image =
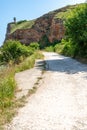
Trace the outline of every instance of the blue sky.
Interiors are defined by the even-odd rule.
[[[8,23],[13,21],[13,17],[16,17],[17,21],[22,20],[26,20],[24,19],[29,20],[34,19],[41,16],[42,15],[49,12],[50,11],[60,8],[67,5],[70,5],[78,3],[84,3],[85,0],[0,0],[0,46],[1,46],[4,40],[6,32],[6,28]]]

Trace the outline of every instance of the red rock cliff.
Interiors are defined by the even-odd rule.
[[[27,29],[18,29],[14,32],[12,33],[8,33],[6,36],[6,40],[11,39],[15,40],[19,40],[22,43],[27,45],[31,43],[32,42],[39,42],[44,36],[45,35],[51,43],[58,40],[58,41],[62,39],[64,36],[65,28],[64,30],[63,20],[58,18],[54,18],[55,14],[59,12],[64,9],[65,10],[67,9],[65,8],[57,10],[52,13],[50,13],[46,14],[41,17],[37,19],[36,20],[34,24],[31,28]]]

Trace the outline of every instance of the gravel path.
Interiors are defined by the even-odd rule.
[[[31,90],[36,82],[37,82],[38,78],[42,76],[42,70],[43,68],[42,67],[44,63],[45,62],[41,60],[37,60],[35,64],[34,68],[20,72],[21,73],[16,73],[15,78],[15,79],[17,83],[18,88],[17,89],[16,95],[17,99],[19,99],[23,96],[26,96],[30,88]]]
[[[39,87],[36,93],[30,97],[29,96],[27,104],[23,107],[24,108],[19,109],[18,114],[6,128],[6,130],[87,130],[87,65],[82,64],[72,59],[67,57],[61,56],[55,53],[48,53],[44,52],[46,63],[47,70],[46,71],[43,75],[39,85]]]

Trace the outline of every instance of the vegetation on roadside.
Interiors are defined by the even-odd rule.
[[[50,47],[45,47],[45,51],[50,52],[54,52],[54,46],[48,46]]]
[[[7,66],[4,70],[4,67],[3,70],[0,71],[0,126],[3,125],[3,124],[8,122],[14,113],[13,112],[13,107],[12,109],[13,102],[15,99],[15,94],[16,84],[14,78],[14,71],[13,67],[9,68]]]
[[[74,58],[78,58],[86,59],[86,63],[87,61],[87,4],[79,4],[81,5],[76,5],[75,8],[68,7],[67,12],[62,12],[55,15],[55,18],[60,18],[64,19],[64,24],[66,29],[65,38],[61,40],[61,42],[60,43],[52,44],[49,47],[49,40],[46,35],[44,35],[39,43],[32,43],[28,46],[23,45],[18,41],[14,41],[10,40],[5,42],[4,44],[0,49],[0,65],[3,65],[2,68],[0,66],[0,120],[0,126],[9,121],[14,114],[15,109],[18,104],[20,104],[15,98],[16,83],[15,82],[14,76],[16,72],[19,72],[33,67],[35,62],[35,59],[39,58],[43,58],[43,55],[40,53],[39,48],[43,49],[44,47],[46,51],[56,52],[62,54],[73,57]],[[17,22],[15,25],[11,25],[13,26],[11,32],[12,32],[19,28],[28,28],[26,27],[32,26],[34,21],[32,21],[32,24],[27,21],[19,21],[21,22]],[[35,90],[36,92],[36,87],[31,91],[32,94]]]
[[[67,12],[67,17],[65,17],[64,13],[66,13],[66,12],[65,12],[61,14],[55,17],[59,17],[59,16],[64,18],[64,17],[66,18],[64,22],[66,32],[65,33],[65,38],[61,40],[61,43],[56,44],[56,45],[45,49],[46,51],[47,49],[47,51],[51,49],[52,50],[61,54],[63,54],[67,56],[70,56],[74,58],[80,59],[82,62],[83,60],[81,59],[85,59],[84,61],[87,62],[87,3],[84,4],[76,5],[76,7],[71,10],[70,8],[68,12]]]
[[[39,44],[37,43],[31,43],[30,46],[28,46],[22,45],[19,41],[15,41],[10,40],[6,41],[6,42],[1,49],[0,57],[0,61],[4,64],[6,63],[7,65],[7,63],[12,64],[18,64],[22,61],[27,57],[33,54],[35,50],[39,50]]]
[[[27,57],[24,61],[17,65],[16,64],[15,71],[18,72],[23,71],[27,69],[29,69],[33,67],[34,67],[35,60],[38,59],[43,59],[43,56],[40,51],[35,51],[37,52],[34,52],[31,56]]]
[[[68,18],[65,23],[66,32],[66,36],[63,42],[65,42],[65,45],[62,51],[63,53],[72,57],[80,57],[87,58],[87,4],[83,4],[78,6],[70,13],[70,16],[69,14]]]
[[[23,59],[27,56],[31,55],[31,50],[29,50],[26,46],[21,44],[19,41],[15,41],[9,40],[10,41],[6,41],[6,42],[1,49],[0,60],[2,62],[7,64],[8,63],[13,62],[13,65],[15,62],[15,64],[20,62],[22,56]]]
[[[44,57],[43,56],[39,50],[39,44],[37,43],[31,43],[30,46],[25,46],[21,44],[17,41],[14,41],[10,40],[6,42],[1,49],[0,56],[0,62],[2,62],[3,66],[0,70],[0,126],[10,121],[13,116],[15,113],[16,107],[20,106],[20,104],[15,97],[16,87],[16,85],[14,77],[16,72],[19,72],[24,70],[29,69],[33,67],[35,62],[35,59],[39,59]]]

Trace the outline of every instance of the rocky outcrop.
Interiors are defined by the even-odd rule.
[[[64,22],[60,19],[56,19],[54,20],[53,18],[52,23],[53,24],[51,24],[49,33],[48,37],[50,42],[54,42],[55,40],[59,40],[60,41],[64,36],[65,29],[63,23]]]
[[[41,17],[37,19],[36,20],[34,24],[31,28],[27,29],[17,29],[15,32],[11,33],[10,32],[10,25],[9,23],[7,28],[8,32],[7,30],[6,40],[10,39],[17,40],[18,40],[22,43],[27,45],[31,43],[32,42],[37,42],[41,41],[41,40],[45,35],[48,38],[49,42],[52,42],[50,43],[61,40],[64,36],[65,28],[64,30],[63,20],[59,18],[54,18],[55,14],[61,11],[62,10],[60,9],[58,10],[57,10],[53,12],[46,14]],[[66,8],[61,9],[63,10],[63,9],[66,10]]]
[[[8,23],[7,27],[6,36],[6,40],[10,34],[11,30],[11,24],[13,23]]]
[[[17,30],[11,34],[8,35],[6,39],[6,40],[10,39],[14,40],[18,40],[22,43],[27,45],[31,43],[32,42],[39,42],[39,40],[41,37],[41,36],[36,30],[32,29],[19,29]]]

